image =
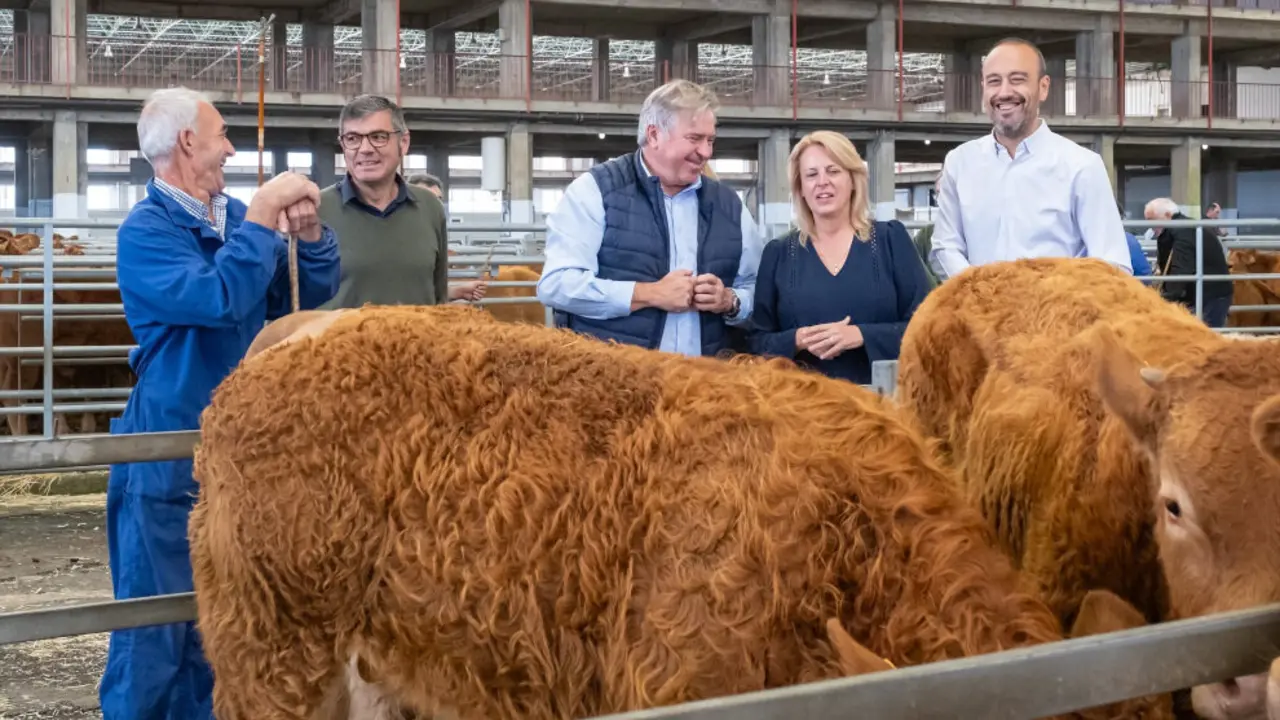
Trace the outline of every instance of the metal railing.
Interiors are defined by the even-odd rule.
[[[51,240],[54,229],[117,229],[119,220],[0,217],[0,227],[39,228],[42,239],[38,254],[0,257],[0,272],[12,268],[17,282],[0,282],[0,293],[18,293],[14,303],[0,302],[0,314],[14,314],[19,325],[37,319],[41,321],[41,345],[0,347],[0,362],[17,357],[21,365],[40,365],[42,370],[42,389],[0,389],[0,419],[10,415],[41,415],[43,438],[56,437],[55,418],[64,413],[122,412],[131,388],[56,388],[53,379],[57,365],[123,364],[135,345],[57,345],[54,323],[62,320],[95,321],[124,323],[122,303],[58,303],[54,292],[119,290],[115,278],[115,256],[112,243],[98,243],[94,252],[72,256],[58,255]],[[483,269],[492,269],[494,277],[502,266],[544,263],[540,243],[532,238],[545,232],[545,225],[526,223],[461,223],[450,225],[451,249],[459,254],[448,256],[450,280],[461,281],[481,277]],[[489,280],[488,288],[524,288],[530,291],[507,297],[486,297],[470,304],[485,306],[540,305],[532,290],[537,282]],[[41,302],[22,302],[22,292],[40,292]],[[543,308],[543,322],[549,326],[554,323],[551,309]],[[22,403],[28,400],[40,400],[39,406]],[[99,400],[91,403],[66,402],[74,400]]]
[[[1274,638],[1280,635],[1280,604],[972,657],[899,669],[859,677],[820,682],[611,716],[612,720],[743,719],[793,720],[846,717],[854,707],[861,716],[932,718],[979,717],[995,720],[1047,716],[1265,671],[1276,649]],[[0,645],[196,620],[194,594],[185,593],[0,614]],[[12,442],[0,456],[0,471],[54,471],[89,465],[188,459],[199,439],[197,431]]]
[[[0,270],[14,267],[21,277],[18,283],[0,283],[0,291],[41,291],[41,303],[0,303],[0,313],[17,313],[23,322],[39,320],[43,329],[41,345],[0,347],[0,362],[16,357],[21,367],[40,366],[43,379],[42,389],[0,389],[0,418],[18,414],[42,416],[42,437],[57,437],[55,418],[66,413],[122,412],[131,389],[127,387],[90,387],[58,388],[51,379],[57,366],[124,364],[133,345],[57,345],[53,325],[62,320],[123,322],[121,303],[57,303],[51,291],[116,291],[112,244],[99,244],[93,253],[74,256],[54,256],[49,240],[55,228],[116,229],[118,220],[0,218],[0,227],[19,225],[41,228],[44,238],[38,255],[0,257]],[[544,263],[541,244],[536,238],[545,232],[545,224],[517,223],[457,223],[449,226],[451,240],[450,279],[457,282],[479,277],[481,268]],[[1196,283],[1196,315],[1203,318],[1203,290],[1205,281],[1226,280],[1235,282],[1280,279],[1280,274],[1256,274],[1204,275],[1204,227],[1230,227],[1248,230],[1280,226],[1280,219],[1223,219],[1215,220],[1124,221],[1128,227],[1195,227],[1197,235],[1197,274],[1182,276],[1152,276],[1141,278],[1144,282],[1189,281]],[[530,292],[512,297],[487,297],[475,303],[483,306],[540,305],[531,291],[537,281],[491,281],[489,288],[527,288]],[[1226,248],[1280,248],[1280,235],[1250,235],[1224,241]],[[1227,327],[1220,331],[1259,334],[1280,332],[1280,327]],[[1233,306],[1231,312],[1280,312],[1280,305]],[[543,323],[553,325],[552,309],[543,307]],[[927,227],[929,223],[908,220],[904,224],[911,229]],[[785,228],[769,226],[770,234],[780,234]],[[883,378],[873,381],[872,386],[889,382]],[[39,406],[27,403],[39,399]]]
[[[1149,283],[1162,282],[1194,282],[1194,313],[1198,319],[1203,319],[1205,281],[1226,281],[1237,282],[1257,280],[1280,280],[1280,273],[1230,273],[1226,275],[1204,275],[1205,248],[1204,243],[1204,230],[1223,227],[1246,228],[1280,228],[1280,219],[1220,219],[1144,220],[1123,220],[1126,226],[1132,228],[1195,228],[1195,273],[1190,275],[1155,275],[1139,277],[1141,281]],[[1280,249],[1280,242],[1253,238],[1248,240],[1233,240],[1221,241],[1225,251],[1234,247],[1251,248],[1271,248]],[[1220,332],[1243,333],[1280,333],[1280,327],[1232,327],[1214,328]],[[1246,306],[1248,311],[1280,311],[1280,304]]]

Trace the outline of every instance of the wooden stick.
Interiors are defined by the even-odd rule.
[[[296,234],[290,233],[288,236],[288,265],[290,284],[292,312],[297,313],[300,309],[299,273],[298,264],[298,239]]]

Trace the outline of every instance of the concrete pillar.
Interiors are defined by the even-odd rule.
[[[288,163],[288,152],[287,148],[277,147],[270,148],[272,156],[272,161],[271,176],[273,177],[282,174],[290,169]]]
[[[31,194],[31,175],[32,165],[29,155],[28,142],[23,139],[14,141],[14,202],[15,216],[28,216]]]
[[[88,73],[86,33],[87,29],[87,0],[49,0],[51,37],[49,48],[51,53],[52,81],[55,85],[85,84]]]
[[[944,112],[949,113],[982,113],[981,100],[982,96],[981,81],[981,56],[959,47],[957,50],[947,55],[945,61]]]
[[[1116,136],[1105,134],[1096,136],[1092,147],[1102,158],[1110,180],[1113,195],[1118,194],[1119,179],[1115,162],[1115,150]]]
[[[332,92],[337,90],[333,85],[334,71],[334,26],[314,23],[304,23],[302,27],[302,37],[303,53],[302,60],[303,90],[307,92]]]
[[[289,61],[287,39],[287,23],[277,20],[272,23],[272,30],[270,49],[270,63],[268,67],[269,83],[268,88],[279,91],[285,91],[290,89],[288,73]]]
[[[1213,64],[1213,82],[1212,89],[1214,104],[1213,112],[1215,118],[1236,118],[1238,114],[1238,106],[1237,65],[1220,60],[1216,60]]]
[[[446,198],[450,186],[449,151],[448,146],[431,146],[425,152],[427,160],[427,172],[439,178],[446,193]]]
[[[754,105],[781,106],[790,104],[790,19],[789,3],[784,13],[776,12],[766,15],[760,15],[752,17],[752,40],[754,75]]]
[[[610,97],[610,40],[606,38],[595,38],[593,46],[592,100],[599,102],[607,101]]]
[[[1078,33],[1076,39],[1076,117],[1095,117],[1116,115],[1116,105],[1114,37],[1109,27]]]
[[[336,164],[335,160],[338,149],[336,142],[336,134],[326,131],[312,132],[310,145],[311,161],[311,180],[323,189],[336,183]]]
[[[86,160],[87,148],[87,124],[77,121],[77,114],[73,111],[56,111],[53,127],[52,148],[53,171],[52,175],[53,205],[52,211],[56,218],[83,218],[87,210],[88,169]]]
[[[440,97],[452,97],[456,84],[456,35],[454,30],[431,30],[426,33],[425,51],[426,55],[426,67],[429,74],[426,79],[428,93]]]
[[[1067,115],[1066,88],[1066,68],[1067,58],[1060,56],[1046,58],[1047,72],[1050,78],[1050,87],[1048,99],[1042,104],[1041,115],[1051,117],[1063,117]]]
[[[890,220],[896,216],[895,180],[895,134],[890,131],[878,131],[875,138],[868,144],[867,159],[869,178],[869,192],[874,215],[877,220]]]
[[[1192,137],[1183,139],[1173,150],[1171,156],[1171,178],[1172,198],[1182,209],[1183,213],[1192,218],[1200,218],[1202,202],[1201,195],[1201,139]]]
[[[33,8],[13,11],[14,34],[12,51],[14,64],[15,82],[46,83],[50,81],[51,73],[50,63],[51,59],[50,39],[51,21],[49,10],[47,6],[43,8]]]
[[[673,79],[684,79],[698,83],[699,79],[697,70],[698,62],[698,46],[696,41],[664,39],[655,41],[655,65],[654,69],[655,87]]]
[[[757,182],[759,186],[757,197],[761,199],[761,206],[755,214],[770,238],[783,234],[792,220],[788,167],[788,161],[792,145],[789,129],[771,129],[768,138],[759,141]]]
[[[1196,35],[1184,35],[1173,39],[1171,49],[1171,111],[1174,118],[1201,118],[1201,106],[1204,96],[1201,84],[1201,68],[1200,37]]]
[[[1217,201],[1224,211],[1238,209],[1238,160],[1221,149],[1214,149],[1209,151],[1206,164],[1204,196],[1204,206]]]
[[[53,215],[53,177],[54,173],[53,160],[53,139],[50,125],[41,124],[28,136],[27,159],[29,165],[28,216],[49,217]]]
[[[397,95],[399,80],[398,48],[399,42],[399,21],[396,4],[378,0],[361,0],[361,17],[363,52],[362,67],[362,92],[381,95],[394,99]]]
[[[896,7],[889,4],[881,4],[876,18],[867,25],[867,101],[870,107],[876,109],[887,110],[896,108],[896,55],[897,45]]]
[[[533,223],[532,193],[533,189],[533,151],[529,126],[525,123],[515,123],[508,132],[507,151],[507,173],[509,212],[509,221],[513,223]]]
[[[532,64],[529,55],[530,46],[531,18],[526,10],[526,0],[502,0],[499,9],[499,33],[501,44],[500,84],[502,97],[512,99],[524,99],[529,91],[527,83],[531,81],[530,75]]]

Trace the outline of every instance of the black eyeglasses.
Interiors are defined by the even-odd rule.
[[[401,131],[373,131],[368,133],[360,133],[352,132],[344,133],[339,136],[340,142],[344,149],[353,151],[359,149],[362,145],[364,140],[367,138],[371,146],[375,149],[385,147],[390,140],[391,136],[401,134]]]

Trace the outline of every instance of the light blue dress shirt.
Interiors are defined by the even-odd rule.
[[[600,279],[598,275],[598,255],[604,234],[604,207],[599,187],[590,172],[581,175],[568,186],[562,199],[547,217],[546,260],[537,288],[538,301],[557,310],[591,319],[610,319],[629,315],[636,282]],[[686,269],[697,275],[698,191],[703,181],[699,179],[673,196],[664,195],[664,215],[668,224],[671,270]],[[740,302],[739,314],[726,320],[733,325],[743,325],[751,315],[757,273],[764,239],[745,206],[741,215],[742,249],[738,272],[732,287]],[[668,313],[658,350],[696,356],[702,355],[701,327],[698,310]]]
[[[992,133],[965,143],[947,154],[939,187],[939,213],[932,238],[931,265],[942,281],[956,275],[969,266],[1036,257],[1095,257],[1133,273],[1125,233],[1105,166],[1098,154],[1056,134],[1041,120],[1041,126],[1020,144],[1013,159]]]

